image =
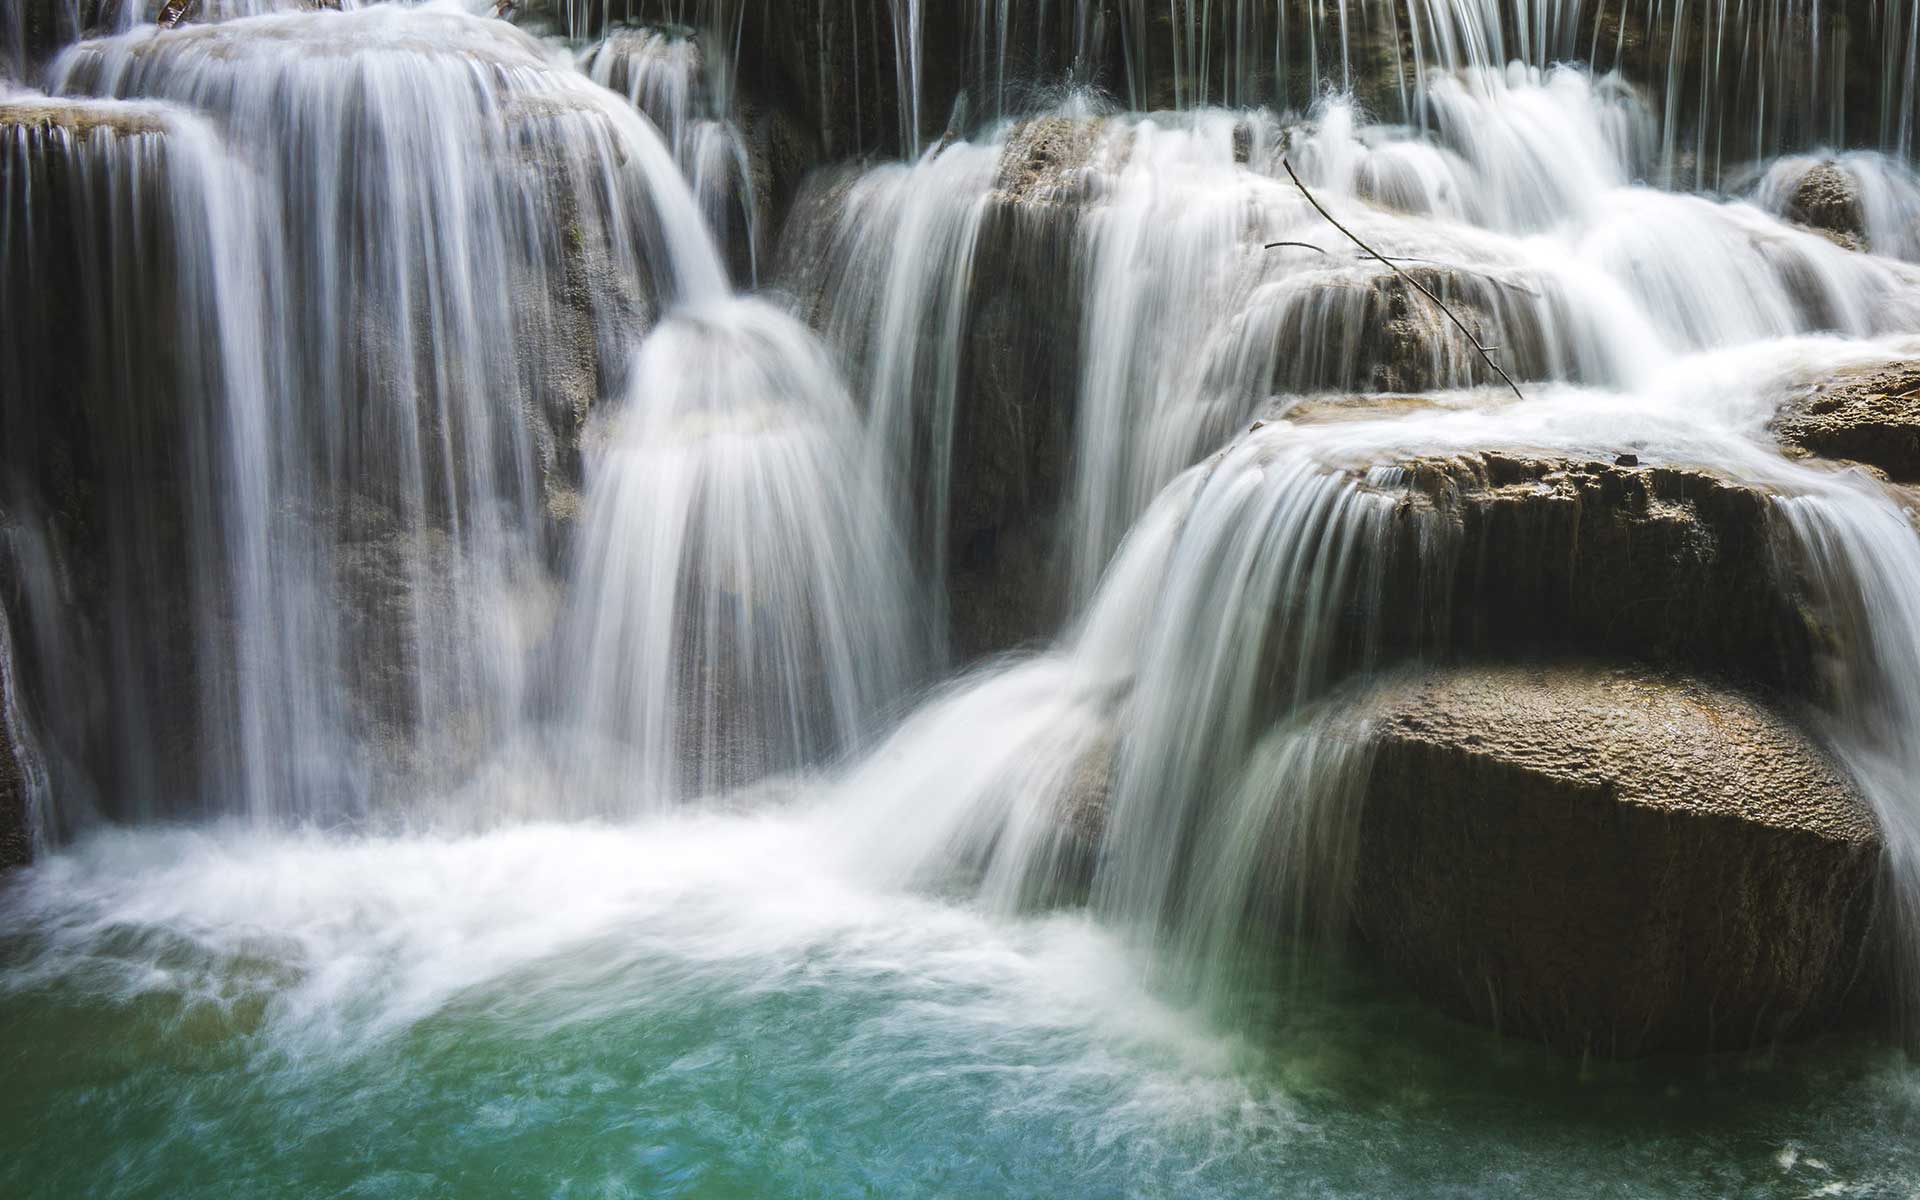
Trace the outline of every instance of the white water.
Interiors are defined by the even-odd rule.
[[[759,258],[766,235],[761,228],[761,207],[745,142],[731,111],[731,73],[724,59],[725,42],[715,49],[719,30],[699,38],[677,31],[633,27],[614,29],[581,56],[581,69],[596,83],[622,93],[657,127],[670,145],[711,229],[723,237],[737,225],[743,231],[747,255],[747,283],[758,282]]]
[[[927,814],[919,836],[900,838],[898,816],[873,818],[898,856],[893,877],[935,879],[958,869],[999,906],[1056,894],[1090,873],[1097,909],[1158,945],[1158,961],[1205,988],[1231,994],[1235,936],[1253,912],[1263,929],[1339,930],[1365,736],[1322,702],[1343,674],[1374,662],[1363,616],[1381,610],[1381,558],[1405,487],[1388,468],[1413,456],[1498,448],[1706,467],[1780,493],[1777,522],[1830,593],[1831,616],[1865,657],[1826,682],[1833,739],[1860,775],[1887,835],[1908,947],[1914,947],[1915,774],[1901,664],[1920,639],[1901,597],[1920,593],[1920,544],[1902,512],[1907,500],[1864,475],[1783,460],[1765,428],[1784,397],[1835,371],[1920,352],[1920,279],[1889,234],[1877,255],[1853,253],[1743,202],[1667,192],[1636,182],[1658,163],[1660,120],[1633,89],[1568,68],[1544,72],[1516,65],[1431,81],[1432,132],[1364,124],[1346,103],[1328,103],[1303,125],[1238,113],[1102,118],[1071,108],[1060,116],[1089,128],[1085,158],[1041,165],[1049,203],[1015,215],[1062,226],[1082,296],[1077,437],[1061,557],[1088,612],[1054,652],[937,699],[854,779],[855,790]],[[834,189],[826,283],[808,276],[801,293],[831,298],[825,325],[856,363],[907,353],[928,374],[912,412],[938,427],[968,342],[980,231],[996,210],[1024,203],[1002,190],[1027,142],[998,132]],[[1517,403],[1440,313],[1345,241],[1285,176],[1284,158],[1351,231],[1428,278],[1468,319],[1526,393]],[[1112,811],[1093,859],[1070,823],[1090,757],[1111,757]],[[870,383],[874,419],[895,422],[901,387]],[[1898,173],[1860,156],[1848,168],[1896,196]],[[1344,398],[1355,392],[1422,393],[1371,409]],[[1898,201],[1872,200],[1882,230],[1898,227]],[[993,755],[975,752],[973,731],[992,730]],[[917,501],[938,508],[946,490],[936,482]],[[863,266],[862,253],[908,267]]]
[[[546,474],[603,378],[618,391],[631,338],[672,298],[724,295],[724,271],[667,149],[640,115],[507,26],[435,8],[269,16],[83,44],[52,68],[54,90],[150,97],[207,112],[195,185],[204,188],[176,245],[207,257],[179,313],[225,322],[218,331],[188,325],[182,340],[224,355],[183,383],[185,397],[207,387],[205,411],[186,414],[188,445],[210,454],[190,501],[196,527],[214,540],[195,570],[199,589],[232,597],[233,613],[200,609],[207,668],[204,763],[183,785],[200,793],[195,808],[330,818],[366,809],[394,771],[451,770],[522,712],[533,651],[549,624]],[[573,362],[554,361],[549,346],[576,345]]]
[[[57,842],[100,821],[248,817],[210,830],[96,830],[26,874],[0,910],[8,995],[71,987],[113,1006],[168,996],[265,1029],[273,1055],[346,1062],[472,1007],[539,1035],[630,1015],[661,994],[705,1012],[740,998],[908,993],[825,1062],[848,1078],[866,1046],[892,1057],[917,1037],[980,1038],[1016,1110],[1078,1114],[1098,1090],[1095,1139],[1163,1136],[1172,1111],[1257,1141],[1287,1120],[1281,1097],[1246,1085],[1222,1017],[1247,1025],[1276,980],[1267,941],[1335,942],[1344,932],[1368,732],[1346,688],[1381,667],[1382,556],[1404,517],[1409,456],[1497,449],[1707,468],[1773,493],[1775,520],[1847,655],[1825,666],[1823,731],[1864,786],[1886,838],[1909,996],[1920,969],[1920,550],[1908,493],[1859,470],[1783,458],[1766,427],[1783,398],[1841,369],[1920,356],[1913,174],[1899,153],[1841,156],[1861,187],[1871,255],[1777,219],[1799,160],[1753,163],[1751,201],[1660,187],[1724,172],[1678,161],[1705,129],[1772,151],[1778,118],[1542,64],[1582,39],[1593,9],[1528,6],[1510,44],[1485,5],[1421,6],[1414,34],[1418,123],[1378,124],[1338,97],[1299,120],[1264,110],[1107,115],[1082,93],[1052,115],[1091,128],[1086,160],[1047,163],[1030,219],[1058,234],[1076,317],[1053,350],[1073,362],[1075,421],[1051,583],[1074,595],[1075,618],[1050,649],[974,667],[914,703],[943,626],[955,441],[992,217],[1014,204],[1027,143],[1008,127],[815,181],[824,201],[789,229],[795,309],[731,294],[717,245],[747,178],[722,62],[675,32],[620,30],[578,55],[449,7],[268,15],[76,45],[52,69],[51,125],[8,124],[7,282],[23,296],[50,286],[37,250],[53,194],[82,212],[89,388],[157,424],[107,422],[105,469],[177,489],[191,562],[147,562],[166,525],[132,486],[107,509],[108,630],[67,623],[69,530],[29,486],[8,497],[8,564],[23,581],[18,641],[47,674],[28,713],[0,642],[5,728],[31,731],[41,833]],[[1174,23],[1176,104],[1256,96],[1270,27],[1253,6],[1197,3]],[[1520,385],[1514,398],[1438,310],[1348,243],[1289,181],[1283,162],[1359,237],[1434,283]],[[898,3],[902,145],[918,146],[927,12]],[[1777,4],[1708,25],[1754,32],[1769,98],[1786,87]],[[169,692],[155,615],[187,626],[194,687]],[[192,769],[162,766],[169,710],[193,711]],[[1355,70],[1314,28],[1317,82]],[[7,379],[43,378],[34,345],[10,345]],[[1077,58],[1102,44],[1087,4],[1072,6]],[[1212,62],[1211,21],[1239,21],[1228,63]],[[1147,25],[1138,5],[1117,17],[1132,56]],[[138,369],[167,337],[185,348],[161,370]]]
[[[915,674],[925,637],[913,629],[905,555],[849,399],[824,351],[798,322],[755,300],[730,300],[680,309],[654,330],[638,350],[629,397],[594,437],[604,444],[587,469],[589,495],[561,643],[563,719],[632,747],[642,810],[679,794],[701,795],[848,751]]]

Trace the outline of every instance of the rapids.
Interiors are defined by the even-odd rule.
[[[1915,492],[1863,468],[1784,454],[1771,425],[1786,401],[1835,373],[1920,357],[1920,177],[1911,158],[1920,34],[1893,0],[1860,0],[1872,78],[1805,0],[1410,0],[1403,4],[992,0],[808,6],[788,46],[751,45],[775,5],[390,4],[213,3],[170,30],[134,3],[47,7],[62,48],[29,70],[17,21],[0,109],[0,732],[35,861],[0,878],[0,1191],[24,1195],[1906,1195],[1920,1189],[1920,1073],[1898,1043],[1920,1013],[1920,588]],[[1893,1021],[1755,1053],[1623,1064],[1568,1060],[1424,1010],[1349,940],[1360,801],[1374,749],[1361,689],[1440,646],[1390,627],[1394,524],[1413,508],[1408,459],[1491,450],[1706,471],[1763,493],[1768,527],[1832,643],[1804,716],[1860,786],[1884,839]],[[983,654],[959,631],[1011,495],[1030,507],[1041,565],[1018,602],[1061,619]],[[819,127],[806,178],[782,176],[763,108],[852,97],[851,126]],[[1854,242],[1793,222],[1801,180],[1830,163],[1859,196]],[[861,77],[775,99],[752,89],[852,39]],[[1399,270],[1428,282],[1497,355],[1518,396]],[[1440,572],[1455,549],[1422,527],[1418,566]],[[1003,425],[1051,462],[994,458]]]

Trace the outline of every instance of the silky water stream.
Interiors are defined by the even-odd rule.
[[[1797,159],[1753,163],[1737,194],[1679,191],[1659,107],[1636,87],[1487,38],[1421,76],[1422,121],[1386,124],[1331,92],[1303,114],[1254,109],[1127,113],[1092,91],[1054,92],[1032,116],[1080,132],[1043,205],[1074,223],[1050,242],[1075,303],[1071,445],[1048,584],[1070,612],[1056,638],[962,667],[946,642],[955,438],[966,425],[969,319],[995,209],[1029,137],[996,65],[992,123],[895,162],[836,168],[833,202],[796,206],[777,279],[732,98],[723,21],[562,44],[445,3],[257,14],[77,42],[46,67],[43,90],[0,93],[5,296],[13,313],[61,286],[78,298],[0,354],[9,404],[0,702],[39,853],[0,884],[0,1192],[40,1196],[1905,1196],[1920,1194],[1920,1070],[1877,1026],[1744,1054],[1600,1062],[1471,1028],[1425,1007],[1342,940],[1368,731],[1344,697],[1379,648],[1384,548],[1409,457],[1499,448],[1706,468],[1768,490],[1774,526],[1827,584],[1856,653],[1815,718],[1868,797],[1885,839],[1901,989],[1920,978],[1920,544],[1904,492],[1863,471],[1784,457],[1766,429],[1783,397],[1839,370],[1920,355],[1919,187],[1899,145],[1840,159],[1861,184],[1872,254],[1783,221]],[[1289,165],[1368,246],[1436,265],[1498,334],[1518,398],[1425,311],[1410,367],[1378,379],[1368,298],[1389,269],[1352,250],[1289,180]],[[42,482],[67,434],[14,406],[65,379],[108,496],[78,529]],[[919,138],[923,12],[893,4],[906,147]]]

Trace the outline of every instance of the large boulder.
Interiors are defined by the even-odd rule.
[[[1846,248],[1857,249],[1866,247],[1866,224],[1857,182],[1845,169],[1829,159],[1811,162],[1784,196],[1783,217],[1822,233]]]
[[[1358,924],[1367,941],[1427,999],[1474,1021],[1580,1053],[1625,1057],[1655,1051],[1745,1048],[1834,1024],[1873,972],[1881,845],[1872,817],[1839,766],[1803,731],[1740,691],[1656,674],[1577,667],[1470,667],[1401,681],[1380,697],[1376,755],[1366,796],[1356,890]]]
[[[1427,627],[1441,649],[1463,651],[1601,653],[1728,673],[1796,691],[1811,691],[1817,623],[1804,607],[1803,591],[1776,539],[1767,493],[1704,469],[1484,452],[1408,463],[1411,488],[1396,596],[1421,599],[1420,609],[1406,613],[1403,628]],[[1420,597],[1420,581],[1437,575],[1439,593]]]
[[[1789,447],[1823,457],[1852,460],[1878,468],[1898,483],[1920,482],[1920,360],[1911,360],[1844,371],[1792,398],[1775,418],[1774,431]]]
[[[1380,584],[1346,602],[1328,679],[1412,657],[1597,655],[1733,676],[1798,695],[1815,694],[1825,630],[1807,598],[1810,591],[1771,516],[1772,500],[1765,491],[1702,468],[1485,451],[1409,459],[1374,475],[1399,501],[1367,567]],[[1267,647],[1262,653],[1287,655],[1287,647]]]

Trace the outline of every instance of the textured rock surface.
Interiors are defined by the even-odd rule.
[[[10,702],[15,664],[0,659],[0,870],[25,863],[30,858],[31,842],[27,821],[27,767],[20,759],[17,750],[24,732],[13,727],[16,715]],[[0,656],[9,655],[12,641],[5,626],[8,619],[5,608],[0,606]],[[6,583],[5,574],[0,574],[0,586]]]
[[[1403,511],[1384,628],[1406,648],[1505,654],[1578,651],[1705,669],[1803,692],[1812,688],[1817,624],[1805,609],[1797,580],[1778,554],[1765,493],[1702,470],[1486,453],[1410,461],[1411,495]]]
[[[1783,214],[1788,219],[1825,233],[1845,247],[1856,249],[1866,246],[1865,221],[1857,185],[1852,176],[1834,162],[1822,161],[1810,167],[1794,186]]]
[[[1790,401],[1776,418],[1774,432],[1788,445],[1824,457],[1853,460],[1879,468],[1896,482],[1920,482],[1920,359],[1849,371],[1822,383]]]
[[[5,731],[0,729],[0,871],[26,863],[30,856],[30,842],[26,828],[25,793],[20,765],[15,760]]]
[[[1768,494],[1700,468],[1635,465],[1490,451],[1404,460],[1389,475],[1398,504],[1359,578],[1381,580],[1343,604],[1329,663],[1329,683],[1360,667],[1389,665],[1410,657],[1591,655],[1738,677],[1798,695],[1817,694],[1817,663],[1830,635],[1808,598],[1811,592],[1773,525]],[[1278,663],[1291,661],[1287,645],[1262,648]]]
[[[967,329],[954,443],[952,494],[949,498],[949,572],[955,653],[963,662],[1041,638],[1058,627],[1063,599],[1052,586],[1054,518],[1065,486],[1077,395],[1082,297],[1073,257],[1078,238],[1084,168],[1100,144],[1101,122],[1049,118],[1030,122],[1011,135],[983,223]]]
[[[1386,692],[1362,829],[1358,919],[1368,941],[1429,1000],[1484,1025],[1550,1042],[1568,1052],[1629,1056],[1653,1051],[1743,1048],[1829,1026],[1870,973],[1881,848],[1872,819],[1839,769],[1807,735],[1740,692],[1646,674],[1584,667],[1481,667],[1424,676]]]

